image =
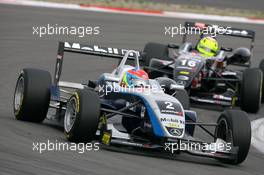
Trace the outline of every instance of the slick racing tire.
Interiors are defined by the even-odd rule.
[[[215,130],[215,138],[219,138],[223,140],[227,143],[233,143],[231,147],[236,147],[238,148],[237,157],[236,159],[218,159],[222,162],[232,164],[239,164],[243,162],[246,158],[248,154],[251,142],[251,127],[249,118],[246,112],[238,110],[227,110],[222,113],[219,118],[217,122],[218,125]]]
[[[39,123],[43,121],[46,117],[49,106],[50,98],[50,94],[51,76],[49,72],[42,70],[35,69],[29,68],[25,68],[27,69],[23,69],[18,78],[14,94],[13,107],[16,119],[26,121]]]
[[[172,60],[169,58],[169,54],[168,47],[167,45],[156,43],[150,42],[146,44],[143,51],[143,65],[145,66],[149,66],[151,59],[154,58],[164,60]]]
[[[187,91],[183,89],[184,90],[171,90],[170,88],[171,84],[175,84],[177,83],[173,80],[169,78],[165,77],[160,77],[155,79],[159,82],[160,85],[163,89],[166,94],[173,95],[182,105],[184,109],[185,110],[189,110],[190,108],[190,101],[189,96]]]
[[[263,74],[262,85],[262,103],[264,103],[264,90],[263,86],[264,78],[264,59],[260,62],[259,67]]]
[[[184,109],[185,110],[189,110],[190,108],[190,101],[188,93],[186,90],[177,90],[175,94],[174,95],[174,96],[182,105]]]
[[[249,68],[251,69],[246,69],[243,74],[243,77],[241,87],[241,109],[247,112],[253,113],[257,113],[259,109],[261,104],[262,92],[262,82],[263,76],[261,70],[257,68]]]
[[[67,103],[64,121],[64,129],[66,136],[66,137],[69,141],[76,142],[89,142],[93,140],[95,135],[98,128],[99,119],[100,115],[100,102],[99,97],[97,93],[91,90],[87,89],[83,89],[81,90],[77,90],[70,98]]]

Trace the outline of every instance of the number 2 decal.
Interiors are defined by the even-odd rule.
[[[173,103],[171,102],[165,102],[165,103],[167,109],[171,109],[174,110],[176,108],[173,107]]]
[[[160,113],[165,114],[177,115],[181,115],[182,117],[182,110],[181,105],[175,102],[170,101],[166,101],[160,100],[162,101],[156,101],[159,109]]]

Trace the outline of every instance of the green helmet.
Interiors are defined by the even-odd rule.
[[[204,37],[204,38],[200,40],[197,46],[197,50],[205,57],[212,57],[216,55],[218,51],[219,47],[218,49],[218,43],[214,38],[210,37]]]

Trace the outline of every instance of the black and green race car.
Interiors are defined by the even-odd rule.
[[[178,45],[174,44],[170,44],[148,43],[145,47],[142,55],[142,59],[145,64],[145,69],[148,71],[151,78],[164,77],[168,77],[174,80],[178,84],[182,84],[189,93],[191,102],[200,104],[203,103],[227,107],[240,106],[243,111],[254,113],[258,112],[262,99],[262,86],[263,74],[260,68],[250,68],[251,64],[252,48],[253,50],[255,36],[255,32],[251,30],[233,28],[229,27],[226,31],[222,31],[223,27],[215,25],[191,22],[186,22],[185,27],[190,30],[205,29],[212,31],[219,37],[229,37],[250,39],[251,43],[249,48],[245,47],[234,48],[228,47],[221,47],[216,56],[207,58],[205,58],[197,53],[196,48],[197,45],[187,41],[189,32],[186,33],[183,37],[182,44]],[[203,32],[199,35],[198,40],[207,35]]]

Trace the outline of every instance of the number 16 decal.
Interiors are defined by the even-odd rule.
[[[183,59],[182,61],[181,59],[181,64],[182,66],[195,67],[196,66],[196,62],[192,60]]]

